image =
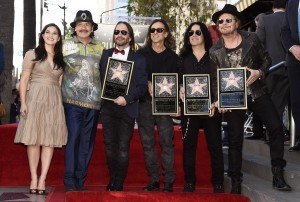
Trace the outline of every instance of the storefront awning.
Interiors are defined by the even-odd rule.
[[[238,11],[242,13],[243,17],[241,29],[251,30],[255,30],[256,25],[255,27],[254,19],[258,14],[263,13],[268,13],[272,11],[273,1],[275,0],[240,0],[234,5],[237,7]]]
[[[259,0],[241,0],[239,1],[234,5],[237,7],[237,8],[240,13],[242,11],[257,1]]]

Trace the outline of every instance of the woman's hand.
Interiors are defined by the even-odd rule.
[[[21,114],[22,118],[26,119],[28,114],[27,105],[26,104],[22,104],[21,107],[20,112],[20,116]]]

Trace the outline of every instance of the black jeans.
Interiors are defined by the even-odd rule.
[[[266,127],[269,132],[269,139],[271,159],[271,165],[274,166],[284,167],[286,165],[286,161],[283,159],[284,151],[283,128],[278,114],[269,96],[268,95],[264,95],[254,100],[248,98],[248,108],[256,114]],[[232,110],[232,112],[225,113],[225,117],[228,123],[229,137],[229,175],[233,178],[240,178],[242,175],[241,171],[242,161],[243,132],[243,127],[245,119],[245,110]]]
[[[210,154],[211,161],[212,175],[212,183],[218,185],[223,184],[224,176],[224,168],[222,148],[221,125],[222,117],[218,114],[219,115],[209,118],[210,117],[191,116],[189,117],[185,116],[181,116],[181,122],[183,137],[183,166],[185,175],[185,179],[187,183],[196,183],[195,163],[196,161],[196,152],[198,140],[199,129],[202,128],[204,129],[206,140]]]
[[[152,116],[152,106],[151,102],[147,100],[146,102],[139,103],[139,117],[137,120],[139,133],[141,138],[142,143],[144,152],[144,156],[148,173],[151,178],[151,181],[159,181],[160,177],[158,156],[155,145],[156,145],[155,131],[154,128],[156,122],[159,134],[159,143],[162,149],[161,156],[163,170],[164,180],[165,183],[173,183],[175,179],[174,162],[174,144],[173,140],[174,134],[174,128],[173,124],[172,117],[164,115],[160,115]]]
[[[105,100],[101,109],[101,114],[103,130],[105,148],[107,164],[109,169],[111,183],[115,182],[119,183],[123,183],[126,177],[129,163],[129,155],[130,143],[133,133],[134,129],[135,119],[128,116],[127,112],[125,107],[119,106],[114,103],[110,101]]]

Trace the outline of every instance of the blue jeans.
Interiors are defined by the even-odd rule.
[[[66,118],[66,122],[68,130],[68,139],[67,144],[65,150],[65,166],[64,185],[83,185],[86,179],[88,168],[89,163],[93,152],[98,120],[99,114],[99,110],[91,109],[78,106],[70,104],[64,103],[65,114]]]

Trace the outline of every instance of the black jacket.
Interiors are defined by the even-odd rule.
[[[265,50],[256,34],[254,33],[243,31],[238,31],[242,38],[242,54],[240,64],[241,67],[247,67],[253,69],[259,70],[260,69],[263,73],[265,76],[271,64],[271,59],[268,54]],[[212,77],[212,83],[213,91],[217,93],[217,68],[231,68],[228,56],[227,56],[223,38],[220,38],[215,45],[211,48],[209,52],[210,56],[211,73]],[[249,87],[251,94],[252,99],[255,99],[267,93],[266,85],[263,78],[257,80],[252,84]],[[213,97],[217,98],[217,94]]]

